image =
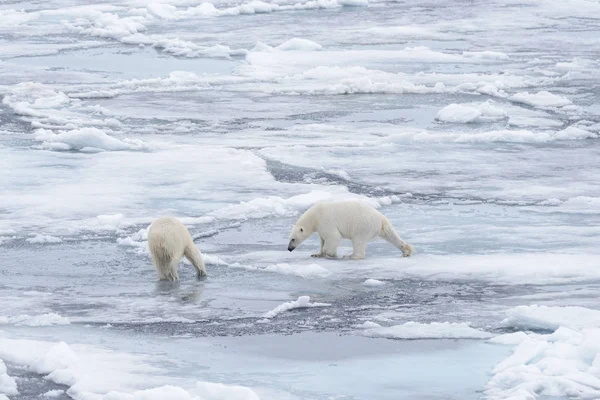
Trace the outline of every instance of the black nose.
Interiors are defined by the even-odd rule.
[[[290,245],[289,247],[288,245],[288,249],[291,253],[294,249],[294,247]]]

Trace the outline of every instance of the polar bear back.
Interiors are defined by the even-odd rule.
[[[164,254],[169,258],[178,260],[183,256],[185,249],[193,240],[187,228],[177,219],[173,217],[161,217],[154,221],[151,225],[148,232],[148,243],[151,250],[159,251],[162,250],[170,254]]]
[[[326,232],[327,230],[335,228],[343,238],[352,239],[361,236],[369,236],[369,238],[375,238],[381,232],[383,219],[386,218],[382,214],[372,207],[359,201],[347,201],[335,203],[320,203],[315,206],[316,227],[318,232]]]

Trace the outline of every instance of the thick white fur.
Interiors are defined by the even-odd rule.
[[[318,203],[310,208],[299,218],[290,235],[288,250],[292,251],[306,239],[315,232],[319,234],[321,242],[320,252],[312,255],[314,257],[326,257],[337,258],[337,249],[341,239],[351,239],[353,246],[353,252],[349,259],[365,259],[367,243],[380,236],[401,250],[405,257],[410,256],[413,251],[413,247],[402,240],[393,227],[390,221],[380,212],[368,205],[357,201],[348,201],[335,203]]]
[[[202,255],[196,247],[188,230],[179,220],[174,217],[161,217],[154,221],[149,228],[148,235],[148,244],[150,252],[160,280],[171,280],[175,281],[179,280],[178,269],[180,261],[183,255],[190,261],[196,270],[199,277],[207,275]]]

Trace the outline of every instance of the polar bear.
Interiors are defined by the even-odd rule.
[[[196,247],[188,230],[176,217],[160,217],[150,225],[148,233],[148,244],[150,252],[160,280],[179,280],[178,269],[180,261],[183,255],[192,263],[197,272],[198,278],[207,275],[202,255]]]
[[[342,238],[351,240],[353,245],[353,252],[351,256],[344,258],[357,259],[365,259],[367,243],[377,237],[381,237],[403,251],[403,256],[408,257],[414,250],[412,246],[401,239],[388,219],[378,211],[366,204],[356,201],[346,201],[335,203],[318,203],[311,207],[300,217],[291,231],[288,249],[291,252],[307,238],[315,232],[319,233],[321,244],[320,252],[311,256],[316,257],[324,257],[337,258],[337,248]]]

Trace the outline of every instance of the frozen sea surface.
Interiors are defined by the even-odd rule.
[[[530,399],[600,398],[600,163],[600,3],[592,0],[554,1],[413,2],[372,0],[258,1],[142,0],[79,2],[55,0],[46,2],[1,2],[0,8],[0,399],[155,400],[212,400]],[[314,236],[292,253],[286,252],[288,234],[298,216],[315,202],[360,199],[380,209],[417,251],[410,259],[382,240],[371,244],[363,261],[312,259],[319,240]],[[147,228],[155,216],[174,214],[186,224],[206,258],[209,277],[197,281],[189,264],[181,262],[179,283],[157,282],[146,247]],[[341,255],[351,253],[350,243],[342,243]]]

